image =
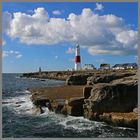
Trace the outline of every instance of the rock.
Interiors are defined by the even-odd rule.
[[[68,105],[68,102],[70,101],[66,100],[65,101],[63,108],[61,109],[61,113],[65,115],[71,115],[71,106]]]
[[[22,105],[16,105],[16,107],[20,107]]]
[[[44,110],[39,106],[34,106],[32,109],[32,114],[36,115],[40,115],[40,114],[44,113]]]
[[[32,94],[31,99],[34,104],[34,105],[43,107],[47,107],[50,111],[55,111],[53,112],[59,113],[63,112],[63,114],[71,114],[71,108],[68,104],[68,99],[78,97],[76,98],[81,98],[83,95],[83,87],[85,86],[61,86],[57,87],[50,87],[42,88],[38,88],[28,89],[30,90]],[[80,109],[82,106],[81,104]],[[72,111],[74,110],[73,108]]]
[[[65,104],[61,110],[61,113],[65,115],[71,115],[72,114],[71,111],[72,107],[67,104]]]
[[[83,110],[84,98],[71,98],[68,103],[68,105],[72,108],[69,108],[69,112],[70,114],[68,115],[77,116],[83,116],[83,112],[84,114]]]
[[[66,101],[62,99],[58,99],[56,100],[52,100],[51,105],[52,110],[56,113],[61,113],[62,108],[64,107],[65,102]]]
[[[130,82],[137,83],[138,79],[138,75],[137,74],[135,75],[126,77],[119,79],[114,80],[111,82],[112,84],[123,83],[127,84],[128,83],[129,85]]]
[[[137,107],[133,109],[133,112],[136,114],[138,114],[138,108]]]
[[[71,109],[71,114],[69,115],[74,116],[83,116],[83,108],[80,106],[72,106]]]
[[[56,100],[52,100],[51,103],[52,110],[55,111],[58,107],[58,102]]]
[[[49,87],[35,88],[30,88],[29,90],[32,94],[31,99],[32,101],[40,99],[50,99],[54,100],[53,99],[57,100],[61,99],[59,100],[69,99],[75,97],[82,97],[83,95],[83,87],[85,87],[80,85],[78,86],[68,86],[64,85],[64,86],[53,87]]]
[[[50,111],[54,111],[53,110],[52,106],[50,102],[48,102],[47,101],[46,106]]]
[[[63,110],[63,105],[58,104],[57,108],[55,109],[55,113],[61,113],[62,108]]]
[[[137,106],[138,88],[138,84],[133,81],[133,82],[122,83],[114,84],[97,84],[96,87],[95,85],[91,91],[91,97],[90,95],[89,99],[85,100],[85,109],[91,107],[93,112],[103,113],[104,112],[132,112],[134,107]]]
[[[76,98],[70,98],[69,102],[68,100],[68,105],[71,106],[79,106],[84,104],[84,98],[83,97],[79,98],[80,97]]]
[[[88,75],[83,75],[85,74],[81,75],[80,74],[78,75],[73,75],[68,77],[66,81],[66,85],[86,85],[87,81],[87,78],[91,75],[86,74]]]
[[[84,117],[90,120],[95,120],[93,111],[92,110],[89,105],[88,107],[86,103],[86,106],[85,104],[83,105]]]
[[[119,79],[126,77],[128,77],[136,74],[134,73],[113,73],[109,74],[98,74],[87,78],[87,85],[93,85],[99,83],[108,83],[114,80]]]
[[[83,95],[85,99],[89,98],[91,95],[91,91],[93,87],[89,86],[91,87],[88,86],[87,88],[87,86],[83,88]]]
[[[33,104],[37,106],[46,107],[47,106],[47,102],[51,102],[50,101],[49,99],[39,98],[35,98],[37,99],[33,100]]]
[[[15,102],[15,104],[20,104],[26,102],[24,101],[19,101]]]
[[[78,116],[83,116],[83,110],[84,98],[72,98],[68,101],[66,100],[64,105],[59,108],[57,103],[56,105],[55,103],[55,107],[53,106],[54,109],[56,107],[59,112],[65,115]]]
[[[7,104],[12,103],[14,102],[2,101],[2,104]]]
[[[98,119],[99,121],[103,121],[114,126],[126,127],[130,128],[134,128],[136,131],[138,128],[138,116],[133,113],[134,112],[124,113],[116,113],[112,112],[114,113],[104,113],[101,115],[99,115]]]

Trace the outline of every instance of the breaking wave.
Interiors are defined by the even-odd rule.
[[[15,92],[20,94],[20,93],[24,94],[23,93],[25,94],[20,96],[14,97],[12,97],[2,100],[2,105],[5,106],[10,107],[8,108],[14,111],[19,114],[31,114],[31,110],[33,106],[33,105],[30,99],[31,95],[29,91],[27,90],[23,90],[25,91],[17,91]]]

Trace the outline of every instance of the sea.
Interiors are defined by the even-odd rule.
[[[46,111],[43,114],[39,115],[33,115],[32,113],[32,109],[33,105],[30,99],[31,95],[31,93],[27,90],[28,88],[39,87],[51,87],[60,86],[65,84],[64,81],[53,80],[45,79],[45,81],[39,80],[40,79],[24,78],[20,78],[21,74],[3,74],[2,83],[2,137],[5,138],[120,138],[124,137],[128,138],[133,137],[137,137],[137,133],[134,129],[121,127],[117,127],[111,126],[103,122],[91,121],[82,117],[65,116],[60,114],[55,114],[54,112],[50,112],[47,108],[42,108]]]

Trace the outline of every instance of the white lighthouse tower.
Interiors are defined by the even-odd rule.
[[[75,70],[81,70],[81,63],[80,52],[80,48],[79,44],[77,44],[75,50]]]

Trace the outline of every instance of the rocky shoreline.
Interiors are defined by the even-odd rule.
[[[60,76],[56,79],[66,80],[65,86],[56,87],[38,88],[34,88],[28,89],[32,94],[31,99],[34,105],[34,114],[39,113],[43,113],[42,107],[47,107],[51,111],[52,111],[66,115],[78,116],[82,116],[90,120],[101,121],[105,122],[112,125],[117,126],[133,128],[137,131],[138,123],[138,111],[137,107],[138,101],[138,78],[137,71],[110,71],[110,72],[76,73],[68,75],[68,73]],[[28,78],[33,76],[29,75],[28,74]]]
[[[41,73],[37,72],[25,73],[20,77],[32,78],[41,79],[50,79],[59,80],[63,80],[65,81],[69,78],[67,77],[78,75],[85,76],[83,75],[88,75],[88,77],[90,76],[97,75],[114,73],[118,72],[116,73],[125,73],[130,71],[128,70],[88,70],[86,71],[42,71]],[[134,74],[136,70],[132,70],[132,71]],[[86,84],[85,82],[84,85]]]

